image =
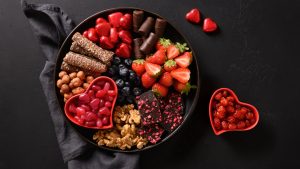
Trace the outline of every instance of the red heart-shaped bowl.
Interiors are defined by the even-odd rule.
[[[211,97],[209,105],[209,116],[211,125],[213,130],[216,135],[219,135],[225,132],[232,131],[244,131],[249,130],[255,127],[259,120],[259,114],[257,109],[253,105],[239,101],[238,97],[236,95],[231,89],[227,88],[221,88],[216,90]],[[225,96],[221,95],[225,92]],[[227,97],[231,95],[233,97]]]
[[[105,82],[109,82],[110,86],[108,90],[112,90],[115,92],[113,97],[114,97],[112,101],[111,102],[110,109],[109,113],[110,113],[109,117],[109,121],[108,125],[99,125],[91,126],[93,125],[88,126],[86,122],[84,120],[80,122],[78,120],[79,117],[76,118],[76,114],[75,113],[70,111],[70,105],[72,104],[79,107],[80,102],[79,98],[81,94],[76,95],[70,98],[66,103],[64,107],[64,110],[65,114],[70,121],[77,125],[85,128],[94,129],[108,129],[113,127],[113,112],[118,92],[117,87],[113,79],[110,78],[105,76],[101,76],[97,78],[96,78],[92,81],[87,89],[84,93],[84,94],[88,94],[91,89],[94,93],[100,90],[98,87],[98,89],[94,86],[98,86],[104,85]],[[95,119],[97,116],[98,120],[101,118],[98,112],[100,107],[98,106],[93,110],[96,112],[92,113],[95,115],[90,115]],[[92,123],[97,123],[97,121],[93,120]],[[90,104],[92,103],[88,101],[88,102],[84,104]],[[106,116],[108,112],[109,111],[106,111]],[[94,94],[94,97],[96,97],[96,94]],[[100,106],[100,103],[96,104]],[[86,113],[88,110],[85,109]],[[90,98],[87,100],[91,100]],[[89,107],[92,109],[94,108]]]

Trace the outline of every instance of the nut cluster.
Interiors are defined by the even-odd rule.
[[[65,96],[64,97],[64,100],[65,102],[74,95],[82,93],[87,89],[89,85],[94,79],[94,77],[92,76],[86,76],[84,72],[83,71],[73,72],[69,74],[67,72],[63,71],[62,70],[59,74],[59,79],[58,79],[56,84],[57,86],[60,90],[61,95]]]
[[[119,148],[123,150],[127,149],[131,149],[135,145],[138,149],[142,149],[147,143],[148,142],[146,138],[144,138],[137,133],[137,126],[141,124],[140,123],[141,118],[138,110],[134,109],[134,104],[129,104],[131,105],[125,105],[121,107],[117,106],[114,113],[113,118],[115,125],[114,129],[108,130],[100,130],[94,134],[93,139],[97,142],[99,146],[105,145],[109,147],[115,148]]]

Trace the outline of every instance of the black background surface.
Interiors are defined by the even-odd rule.
[[[88,1],[80,0],[30,0],[29,2],[51,3],[59,5],[77,23],[92,14],[105,9],[115,7],[137,7],[157,13],[166,18],[176,26],[187,38],[191,43],[199,59],[202,82],[199,104],[191,119],[182,130],[166,143],[153,150],[142,153],[141,158],[141,169],[155,169],[178,168],[193,169],[197,168],[206,169],[229,169],[300,168],[299,151],[300,114],[299,109],[300,94],[299,79],[300,69],[299,40],[300,36],[299,31],[300,4],[297,0],[292,1],[276,0],[271,1],[251,0],[152,0],[92,0]],[[45,100],[38,78],[44,64],[43,54],[38,46],[37,41],[22,11],[18,0],[0,0],[0,85],[0,169],[20,168],[43,169],[60,169],[67,168],[62,160]],[[260,112],[260,121],[257,127],[249,132],[229,133],[219,136],[214,135],[210,126],[207,109],[210,96],[214,90],[220,87],[228,87],[234,90],[242,101],[254,104]],[[211,17],[218,23],[221,29],[219,33],[211,35],[204,34],[199,27],[184,21],[185,13],[194,7],[198,7],[204,16]]]

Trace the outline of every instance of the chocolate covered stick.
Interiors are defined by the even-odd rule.
[[[159,18],[157,18],[155,24],[155,34],[160,38],[164,33],[167,23],[167,21],[163,19]]]
[[[141,38],[135,38],[137,39],[133,39],[134,50],[134,54],[136,59],[139,59],[144,57],[143,53],[140,51],[140,46],[142,45],[143,41],[143,39]]]
[[[73,66],[74,66],[90,71],[97,73],[102,73],[106,71],[107,69],[106,65],[94,59],[87,57],[83,55],[72,52],[68,52],[64,58],[63,61]]]
[[[158,40],[158,36],[155,34],[151,32],[149,36],[143,43],[140,48],[140,52],[141,50],[145,55],[150,54],[150,53],[157,42]]]
[[[147,17],[147,18],[143,23],[139,29],[138,32],[141,36],[148,36],[148,35],[151,31],[154,26],[155,23],[154,18],[150,17]]]
[[[91,41],[86,38],[79,33],[77,32],[73,35],[72,40],[75,42],[83,49],[87,52],[89,56],[92,56],[98,59],[104,63],[107,64],[112,60],[114,53],[114,52],[106,50],[103,49],[95,44]]]
[[[139,29],[143,21],[144,16],[144,12],[140,10],[134,10],[133,13],[133,31],[137,33],[138,33],[138,29]]]
[[[87,50],[85,50],[81,47],[75,42],[72,42],[72,44],[70,48],[70,50],[76,53],[78,53],[84,55],[88,55],[86,56],[94,57],[90,55],[91,54],[85,51]]]
[[[87,70],[74,66],[70,65],[63,61],[61,66],[61,70],[63,70],[69,73],[75,72],[82,71],[86,74],[84,75],[91,75],[95,77],[100,75],[100,73],[97,73]]]

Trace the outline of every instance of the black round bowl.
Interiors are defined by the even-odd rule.
[[[171,133],[163,136],[162,140],[155,144],[149,144],[142,149],[123,150],[111,148],[104,146],[99,146],[93,141],[92,137],[96,130],[84,128],[77,125],[68,120],[70,124],[81,137],[88,142],[102,149],[110,151],[121,152],[136,152],[145,150],[150,149],[156,147],[166,141],[174,135],[186,122],[191,115],[197,105],[200,87],[200,83],[199,70],[198,66],[197,59],[191,45],[186,38],[185,38],[169,21],[164,35],[162,36],[170,39],[174,42],[186,42],[193,54],[193,62],[189,67],[191,71],[191,84],[196,85],[198,89],[193,89],[189,94],[189,95],[184,97],[184,103],[185,107],[184,110],[185,112],[184,119],[181,125]],[[128,7],[126,8],[118,8],[108,9],[97,13],[89,17],[83,21],[77,26],[73,30],[67,37],[61,47],[58,53],[56,64],[56,68],[54,74],[55,78],[55,83],[58,80],[58,72],[59,74],[61,64],[66,53],[68,52],[72,42],[72,37],[75,32],[79,32],[81,33],[91,27],[95,25],[95,22],[98,17],[102,17],[106,18],[110,13],[118,11],[124,13],[128,12],[132,13],[133,10],[143,10],[146,17],[149,16],[163,18],[157,14],[140,9]],[[53,84],[56,91],[56,95],[61,108],[62,114],[64,111],[64,104],[63,97],[60,95],[59,90],[56,86],[56,83]]]

